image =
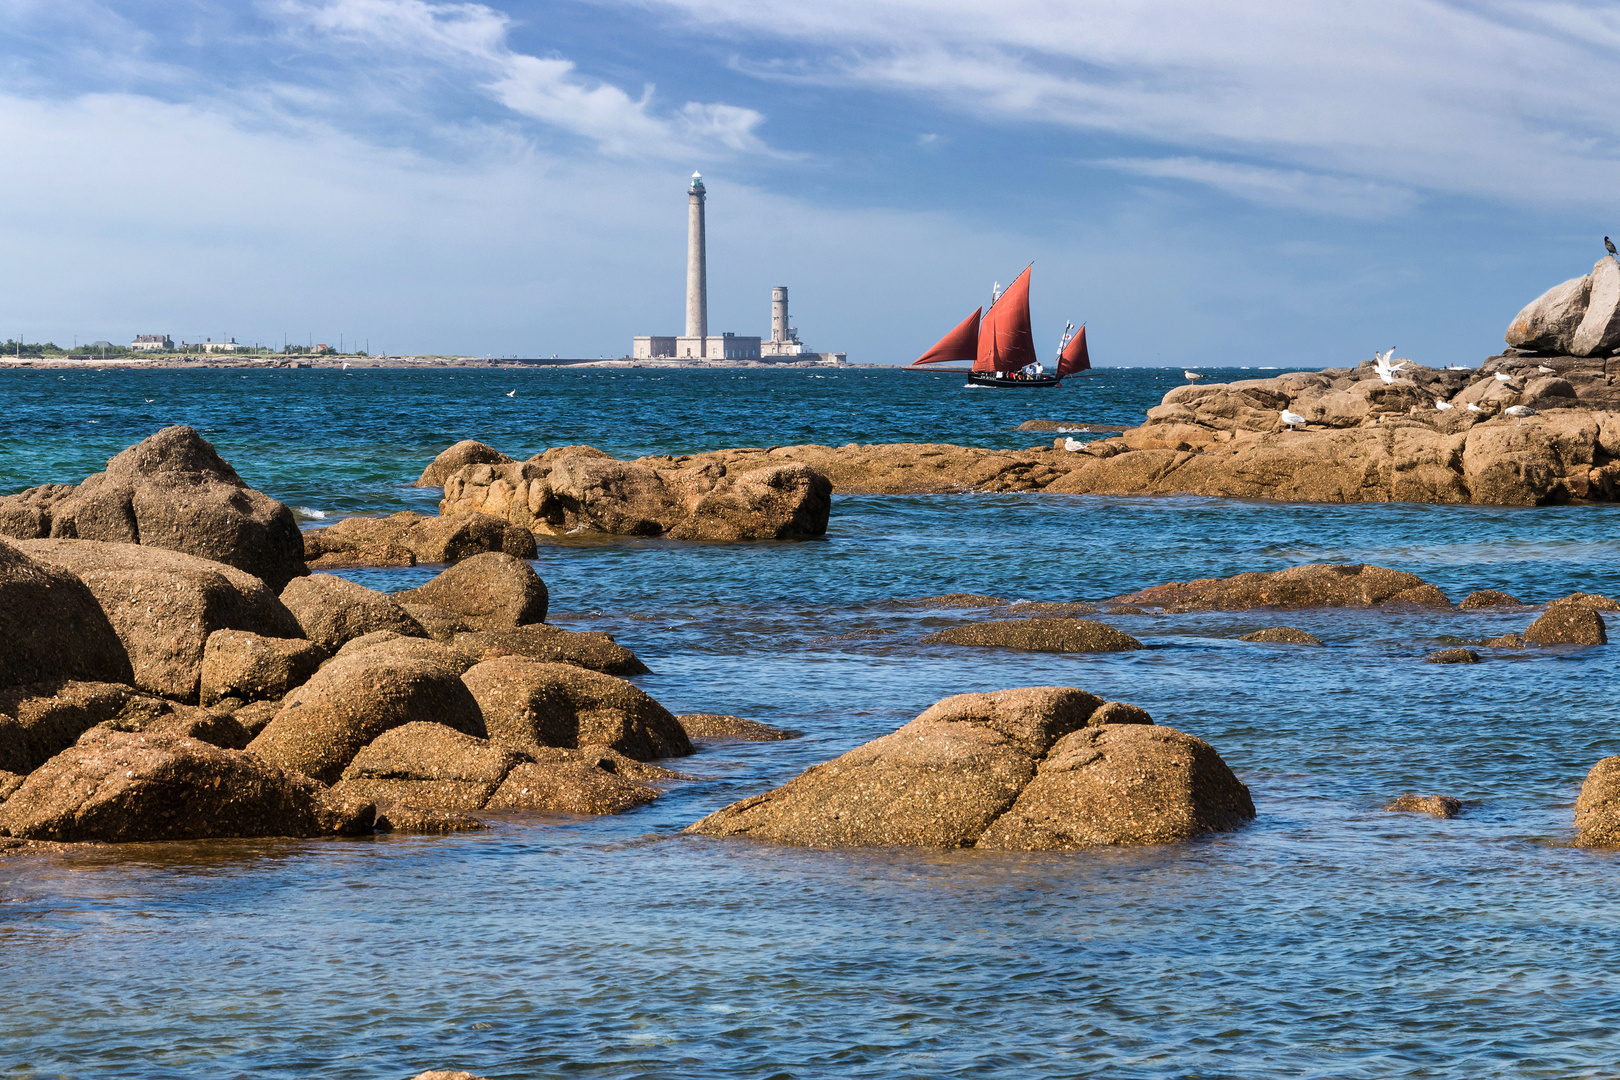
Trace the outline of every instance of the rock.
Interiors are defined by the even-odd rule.
[[[1527,380],[1524,389],[1520,395],[1520,403],[1541,410],[1557,408],[1573,408],[1578,406],[1578,393],[1572,384],[1564,379],[1556,377],[1544,377]]]
[[[106,471],[89,477],[76,487],[57,485],[31,489],[0,501],[0,527],[21,539],[56,538],[139,544],[161,548],[225,564],[262,579],[273,591],[280,591],[292,577],[304,575],[303,544],[292,512],[283,504],[247,486],[207,441],[189,426],[167,427],[108,461]],[[32,531],[15,528],[25,518],[32,520]]]
[[[1450,819],[1459,813],[1462,805],[1460,801],[1450,796],[1438,795],[1421,796],[1407,793],[1400,796],[1383,808],[1389,812],[1401,812],[1426,813],[1442,819]]]
[[[1146,710],[1136,705],[1118,701],[1108,701],[1099,706],[1087,721],[1087,727],[1098,727],[1111,724],[1134,724],[1151,725],[1155,722]]]
[[[1518,649],[1523,648],[1525,643],[1523,638],[1519,633],[1509,633],[1482,641],[1482,645],[1487,647],[1510,648]]]
[[[340,647],[335,656],[347,656],[380,645],[399,640],[425,640],[415,635],[407,636],[391,630],[377,630],[350,640]]]
[[[530,753],[544,747],[577,748],[597,743],[640,761],[692,754],[691,742],[674,716],[633,684],[617,678],[565,664],[543,663],[516,656],[482,661],[462,676],[481,710],[490,740],[510,748]]]
[[[283,707],[248,747],[270,763],[305,773],[326,784],[335,784],[359,751],[388,730],[416,721],[435,722],[481,738],[487,734],[478,704],[461,679],[466,659],[457,650],[432,642],[402,637],[331,661],[283,701]]]
[[[369,831],[373,807],[332,800],[311,779],[273,766],[246,752],[221,749],[188,737],[98,729],[39,768],[0,806],[0,834],[35,840],[117,842],[263,836],[308,836]]]
[[[1143,608],[1135,605],[1125,604],[1116,604],[1108,606],[1103,613],[1113,616],[1132,615],[1144,615],[1149,613]]]
[[[1509,594],[1498,590],[1486,589],[1470,592],[1458,606],[1460,610],[1477,610],[1503,606],[1524,606],[1521,601]]]
[[[1550,289],[1520,311],[1506,331],[1504,339],[1509,346],[1531,351],[1569,352],[1576,329],[1580,326],[1586,310],[1592,285],[1592,275],[1585,275],[1565,282]]]
[[[1552,601],[1547,606],[1571,605],[1586,608],[1596,611],[1620,611],[1620,603],[1612,598],[1598,594],[1592,594],[1581,592],[1576,592]]]
[[[1009,606],[1006,613],[1010,616],[1021,618],[1036,617],[1067,619],[1075,619],[1085,615],[1098,614],[1098,609],[1092,605],[1081,602],[1058,603],[1044,602],[1024,602]]]
[[[523,755],[438,723],[417,721],[387,730],[358,752],[333,790],[386,805],[401,804],[422,808],[469,811],[481,809],[515,766],[526,760]]]
[[[1473,664],[1481,662],[1478,654],[1469,648],[1457,647],[1437,651],[1424,657],[1424,663],[1443,664]]]
[[[1364,564],[1348,565],[1312,564],[1270,573],[1251,572],[1224,579],[1200,579],[1186,583],[1174,582],[1145,589],[1116,599],[1120,603],[1156,606],[1175,611],[1244,610],[1256,608],[1297,609],[1320,607],[1377,607],[1392,603],[1440,607],[1450,607],[1441,591],[1412,574]]]
[[[411,512],[400,512],[385,518],[347,518],[328,528],[304,533],[305,557],[312,570],[354,566],[413,565],[417,562],[454,563],[475,554],[500,551],[520,559],[534,559],[537,553],[533,534],[500,518],[480,513],[457,514],[446,517],[423,517]]]
[[[399,602],[434,606],[448,611],[469,628],[495,630],[545,622],[548,605],[548,593],[544,583],[528,563],[503,553],[487,553],[473,556],[452,566],[421,587],[395,594]]]
[[[0,802],[2,802],[12,794],[23,783],[26,778],[24,774],[8,772],[0,770]]]
[[[454,646],[472,655],[487,659],[503,654],[515,655],[545,662],[567,663],[612,675],[627,676],[648,673],[649,669],[633,652],[617,644],[610,635],[599,632],[571,632],[542,623],[504,629],[454,633],[450,639]]]
[[[1209,743],[1175,730],[1154,725],[1109,725],[1073,731],[1055,744],[1012,806],[991,823],[974,846],[990,850],[1051,850],[1103,845],[1136,845],[1169,843],[1211,832],[1230,831],[1256,816],[1250,794]]]
[[[1141,642],[1129,635],[1097,621],[1042,618],[1031,618],[971,624],[949,628],[922,639],[924,643],[942,643],[1046,652],[1114,652],[1145,648]]]
[[[472,440],[462,440],[443,451],[426,467],[414,486],[421,487],[442,487],[447,477],[466,466],[482,464],[489,465],[504,465],[516,463],[513,459],[482,443]]]
[[[441,834],[487,829],[488,825],[467,813],[438,809],[419,807],[396,803],[378,807],[375,828],[377,832],[428,834]]]
[[[615,814],[649,803],[658,797],[658,790],[604,768],[598,762],[585,755],[577,758],[517,765],[486,804],[488,810],[514,810],[591,815]]]
[[[204,707],[232,697],[245,701],[279,700],[289,691],[305,683],[328,657],[327,649],[303,638],[271,638],[237,630],[217,630],[207,637],[200,670],[199,699]]]
[[[675,718],[690,740],[719,741],[738,741],[757,742],[786,740],[801,737],[803,733],[795,730],[781,729],[743,718],[724,714],[679,714]]]
[[[133,675],[126,649],[91,589],[72,574],[38,560],[0,540],[0,688],[49,680],[130,681]]]
[[[290,583],[281,596],[282,602],[294,616],[308,639],[331,653],[353,640],[378,631],[391,631],[404,637],[426,637],[426,631],[393,597],[333,575],[315,574]]]
[[[944,608],[978,608],[999,606],[1005,602],[1003,598],[979,594],[963,593],[951,593],[935,596],[892,601],[891,606],[904,609],[911,608],[937,609]]]
[[[1578,604],[1556,604],[1548,607],[1542,616],[1535,620],[1523,634],[1523,640],[1528,643],[1542,645],[1568,644],[1581,645],[1603,645],[1607,642],[1605,623],[1595,610]]]
[[[11,688],[0,692],[0,769],[27,775],[58,753],[73,745],[84,732],[119,715],[138,692],[126,685],[114,683],[58,680]]]
[[[277,638],[298,638],[304,634],[296,619],[260,579],[231,566],[156,546],[81,540],[49,539],[18,542],[18,546],[33,558],[76,576],[89,588],[121,642],[132,666],[133,686],[187,703],[197,701],[202,658],[208,637],[216,630],[234,629]]]
[[[1312,634],[1293,627],[1283,626],[1276,626],[1261,629],[1242,636],[1238,640],[1250,642],[1279,643],[1318,646],[1322,646],[1323,642]]]
[[[1606,355],[1620,343],[1620,264],[1611,256],[1599,260],[1592,270],[1590,292],[1584,315],[1570,338],[1569,353],[1576,356]]]
[[[1589,848],[1620,848],[1620,756],[1610,756],[1597,762],[1585,778],[1575,805],[1574,821],[1577,832],[1575,846]],[[0,806],[0,814],[4,814],[4,806]]]
[[[627,535],[660,535],[679,540],[728,540],[789,539],[824,534],[830,509],[831,486],[825,477],[805,464],[775,462],[742,471],[715,460],[685,468],[670,459],[648,459],[633,463],[619,462],[588,448],[566,448],[564,452],[549,452],[522,464],[463,466],[445,479],[441,514],[483,511],[538,534],[560,535],[584,530]]]

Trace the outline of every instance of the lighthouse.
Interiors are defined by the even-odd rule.
[[[694,171],[689,189],[687,281],[686,290],[685,339],[694,339],[698,347],[697,356],[703,356],[702,345],[707,336],[706,239],[705,204],[706,190],[700,173]]]

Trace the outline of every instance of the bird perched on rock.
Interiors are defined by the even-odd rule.
[[[1604,245],[1611,256],[1620,255],[1615,246],[1608,236],[1604,236]]]
[[[1467,410],[1475,413],[1479,413],[1484,411],[1477,403],[1469,402],[1466,406]]]
[[[1500,371],[1494,373],[1495,378],[1498,382],[1505,383],[1510,382],[1512,377],[1510,374]]]
[[[1395,373],[1405,366],[1410,361],[1403,359],[1391,365],[1390,360],[1395,348],[1391,348],[1382,354],[1375,353],[1375,370],[1382,381],[1386,384],[1392,384],[1395,380]]]
[[[1306,418],[1287,409],[1282,409],[1280,413],[1281,420],[1287,427],[1291,429],[1298,425],[1303,425],[1307,423]]]
[[[1438,411],[1448,411],[1453,409],[1456,407],[1450,402],[1442,400],[1437,400],[1435,403],[1435,409]]]
[[[1540,374],[1552,375],[1557,373],[1555,369],[1545,365],[1538,365],[1537,370]]]
[[[1523,418],[1537,415],[1537,410],[1522,404],[1508,407],[1504,411],[1504,415],[1519,418]]]
[[[1186,370],[1184,370],[1184,375],[1187,380],[1192,381],[1196,381],[1202,378],[1202,374]]]

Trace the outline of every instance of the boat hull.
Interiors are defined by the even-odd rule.
[[[1009,389],[1022,389],[1055,388],[1061,386],[1062,380],[1054,376],[1031,379],[1021,379],[999,378],[993,373],[968,372],[969,385]]]

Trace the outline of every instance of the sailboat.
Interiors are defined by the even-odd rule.
[[[970,385],[1004,388],[1051,388],[1061,386],[1063,377],[1091,368],[1084,324],[1072,336],[1066,326],[1054,375],[1030,375],[1022,370],[1038,363],[1031,328],[1028,299],[1031,263],[1007,289],[994,296],[988,313],[981,306],[908,368],[923,368],[940,363],[967,362],[970,368],[932,368],[937,371],[966,372]]]

